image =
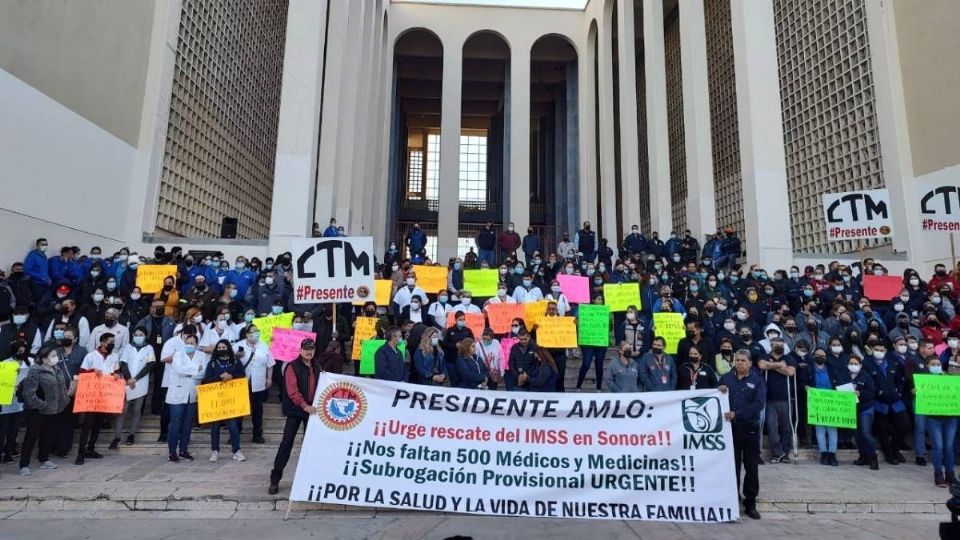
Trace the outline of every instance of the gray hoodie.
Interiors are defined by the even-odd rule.
[[[621,359],[618,358],[610,362],[606,368],[604,376],[604,384],[608,391],[612,393],[631,392],[637,392],[641,391],[638,383],[639,371],[639,367],[635,360],[631,359],[625,365]]]
[[[29,370],[23,386],[24,404],[25,409],[37,410],[42,415],[53,415],[62,412],[69,404],[68,392],[69,384],[61,370],[38,364],[34,364]],[[38,391],[43,395],[43,400],[38,396]]]

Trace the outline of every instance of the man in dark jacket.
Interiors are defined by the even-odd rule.
[[[903,398],[906,388],[906,380],[903,366],[887,355],[885,343],[879,342],[872,345],[872,357],[864,360],[862,370],[872,377],[876,390],[874,431],[877,436],[877,443],[883,452],[887,463],[894,465],[907,461],[900,451],[910,426],[907,410]]]
[[[301,341],[299,356],[284,368],[284,382],[286,391],[282,395],[282,410],[286,418],[282,439],[278,448],[270,478],[269,495],[278,493],[283,471],[288,462],[297,433],[302,423],[305,434],[308,418],[318,412],[313,405],[319,374],[323,371],[315,355],[315,341],[310,339],[305,339]]]
[[[426,235],[420,228],[419,223],[414,223],[410,232],[406,235],[405,244],[408,248],[411,257],[418,253],[426,247]]]
[[[640,233],[637,225],[633,225],[630,234],[625,237],[622,246],[626,256],[639,255],[647,251],[647,239]]]
[[[714,268],[717,270],[730,268],[735,265],[737,259],[741,253],[741,245],[740,240],[736,235],[733,228],[729,226],[724,229],[725,236],[721,241],[720,249],[721,253],[721,258],[714,262]]]
[[[492,267],[495,265],[495,259],[496,235],[493,228],[493,222],[487,221],[483,228],[478,233],[475,240],[478,251],[477,263],[481,265],[483,261],[487,261],[488,265]]]
[[[376,351],[374,359],[375,367],[375,379],[399,382],[407,381],[404,354],[398,349],[402,335],[401,330],[397,327],[391,327],[387,332],[387,342]]]
[[[577,236],[575,241],[578,251],[583,254],[583,260],[590,262],[594,262],[596,258],[597,242],[595,232],[591,230],[591,225],[588,221],[583,223],[583,228],[577,232]]]
[[[518,341],[511,350],[508,362],[508,371],[504,375],[507,390],[528,390],[526,379],[539,363],[535,355],[537,346],[526,329],[521,328],[518,334]]]
[[[746,514],[753,519],[761,519],[756,507],[756,501],[759,490],[758,468],[760,451],[759,444],[760,415],[766,402],[766,386],[758,374],[751,369],[752,365],[750,351],[741,348],[734,354],[734,369],[721,377],[719,389],[729,396],[729,411],[723,415],[732,425],[734,454],[738,491],[741,485],[740,477],[741,465],[745,471],[742,494]]]
[[[9,287],[13,294],[16,306],[23,306],[32,307],[34,304],[34,299],[32,286],[30,278],[24,271],[24,265],[20,262],[16,262],[11,265],[11,271],[5,282]]]
[[[539,237],[534,233],[534,229],[532,227],[528,227],[527,233],[522,240],[522,250],[525,256],[525,260],[529,265],[535,254],[541,250],[540,241]]]
[[[460,311],[455,314],[455,325],[447,329],[441,344],[444,354],[444,358],[447,363],[448,372],[452,385],[456,386],[459,380],[459,376],[456,366],[456,360],[458,355],[457,348],[457,344],[465,338],[477,339],[470,328],[466,326],[465,315],[464,311]]]

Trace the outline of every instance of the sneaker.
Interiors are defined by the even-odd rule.
[[[792,463],[792,462],[788,455],[786,454],[785,454],[780,457],[779,463],[784,464],[788,464]]]
[[[85,455],[86,458],[95,459],[99,459],[103,458],[103,455],[92,449],[86,452]]]
[[[279,490],[279,488],[278,483],[271,483],[268,489],[268,494],[273,495],[277,494]]]
[[[161,434],[158,438],[156,442],[159,443],[163,443],[167,442],[167,435],[163,434]]]
[[[114,438],[111,442],[108,448],[110,450],[117,450],[120,442],[120,438]]]
[[[31,470],[27,467],[23,467],[19,469],[19,476],[23,477],[32,475],[31,474]]]
[[[171,462],[176,463],[180,461],[179,457],[175,454],[169,454],[168,459]]]
[[[261,436],[257,436],[252,439],[252,443],[259,444],[263,444],[265,443],[265,439]]]
[[[213,450],[210,455],[209,462],[218,462],[219,458],[219,451]]]
[[[770,462],[770,463],[775,464],[780,463],[781,457],[782,456],[776,455],[775,455],[771,457]]]
[[[57,469],[58,467],[56,464],[48,460],[40,463],[39,467],[40,469],[49,470]]]
[[[926,458],[923,456],[917,456],[915,459],[916,464],[919,466],[926,466],[927,464]]]
[[[239,451],[235,452],[232,459],[238,462],[242,462],[246,461],[246,457],[245,456],[240,449]]]
[[[194,457],[188,452],[181,452],[179,455],[180,458],[187,461],[194,461]]]
[[[761,515],[760,514],[755,507],[750,507],[745,509],[745,514],[752,519],[757,520],[761,519]]]
[[[83,465],[85,461],[84,458],[84,454],[81,452],[79,452],[75,460],[75,465]]]
[[[129,446],[134,444],[135,442],[135,437],[133,433],[129,434],[125,441],[125,445]]]

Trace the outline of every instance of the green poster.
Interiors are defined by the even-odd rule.
[[[857,395],[853,392],[822,389],[807,387],[808,424],[840,428],[857,429]]]
[[[497,295],[497,291],[499,280],[499,273],[498,269],[478,269],[474,270],[464,270],[464,289],[471,292],[475,297],[492,297]]]
[[[361,344],[360,375],[375,375],[375,355],[378,349],[386,343],[386,340],[379,339],[371,340],[363,340]],[[406,343],[399,343],[398,349],[401,355],[405,357]]]
[[[610,307],[605,305],[585,304],[580,304],[578,314],[578,324],[579,344],[585,346],[595,346],[604,347],[609,346],[610,330]]]
[[[960,416],[960,377],[952,376],[921,374],[915,374],[914,378],[916,407],[916,414],[936,416]]]

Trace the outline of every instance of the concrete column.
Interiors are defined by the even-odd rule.
[[[525,231],[530,221],[530,125],[531,121],[530,110],[530,56],[532,43],[528,41],[520,43],[513,42],[511,52],[510,96],[510,109],[509,122],[510,174],[508,203],[508,219],[515,223],[517,231]]]
[[[592,29],[587,38],[585,52],[579,59],[578,84],[578,108],[580,121],[578,134],[579,170],[579,180],[573,184],[579,201],[579,215],[570,217],[574,223],[585,221],[597,222],[596,209],[598,195],[596,191],[597,182],[596,127],[597,118],[595,113],[596,93],[594,75],[594,54],[597,36],[596,29]]]
[[[341,88],[337,128],[336,159],[333,196],[333,215],[343,224],[349,223],[350,203],[352,195],[352,184],[360,179],[356,177],[353,158],[358,145],[355,137],[359,130],[357,123],[357,110],[361,105],[359,93],[360,80],[363,72],[363,27],[365,3],[346,0],[332,0],[336,2],[343,1],[347,3],[348,17],[343,69],[335,72]],[[364,84],[370,83],[364,79]]]
[[[443,43],[443,62],[441,112],[438,238],[437,261],[444,261],[457,255],[457,242],[459,226],[459,148],[461,129],[462,59],[462,50],[463,40],[458,37],[448,36],[441,36]]]
[[[311,0],[291,0],[289,5],[279,119],[272,202],[270,238],[270,253],[288,251],[291,239],[309,236],[312,225],[319,131],[320,103],[322,92],[323,52],[327,2],[315,2]]]
[[[617,206],[623,202],[617,200],[616,187],[616,171],[615,160],[613,88],[612,25],[612,5],[605,7],[604,23],[599,32],[598,41],[599,52],[598,56],[599,72],[598,82],[599,104],[599,130],[601,198],[600,210],[601,234],[613,238],[617,229]],[[573,239],[575,231],[571,231],[570,238]]]
[[[731,0],[731,13],[737,98],[737,105],[747,257],[750,262],[760,264],[769,270],[789,267],[793,259],[790,227],[781,102],[775,34],[775,24],[772,2],[755,2],[751,0]]]
[[[328,34],[326,38],[326,65],[320,67],[326,72],[326,86],[323,90],[323,103],[320,130],[320,138],[314,219],[323,226],[334,214],[333,197],[334,199],[338,142],[341,136],[339,132],[339,117],[343,112],[340,98],[341,92],[340,80],[344,66],[350,66],[349,60],[343,57],[348,54],[347,35],[348,37],[349,4],[348,0],[329,0],[329,17]],[[311,23],[323,26],[323,19],[320,20]],[[322,61],[322,55],[317,61],[318,66]]]
[[[659,232],[662,238],[667,237],[672,227],[672,213],[670,181],[669,143],[665,70],[665,53],[663,15],[663,6],[661,0],[644,0],[643,5],[644,53],[646,100],[646,109],[651,229]]]
[[[688,226],[697,238],[702,238],[704,234],[711,233],[717,228],[716,217],[708,77],[704,19],[704,0],[685,0],[679,3],[679,22],[680,28],[683,110],[687,185],[686,213]]]
[[[634,2],[630,0],[618,0],[618,10],[619,102],[620,160],[622,195],[622,231],[629,231],[631,226],[640,224],[639,183],[638,112],[636,81],[636,57],[634,11]],[[616,229],[603,231],[615,251],[620,243]]]
[[[374,2],[362,2],[363,16],[360,37],[362,41],[362,50],[357,73],[358,85],[356,89],[358,96],[358,104],[355,114],[355,133],[354,140],[360,143],[354,145],[364,150],[353,152],[352,175],[347,186],[351,193],[349,217],[345,225],[348,235],[367,235],[369,231],[364,222],[369,217],[369,201],[363,199],[366,184],[371,181],[370,174],[370,165],[373,161],[372,156],[375,147],[372,135],[373,121],[371,98],[373,90],[376,86],[374,50],[379,48],[379,42],[376,38],[376,24],[373,13],[376,6]]]
[[[386,215],[385,200],[381,204],[378,197],[382,193],[386,195],[388,178],[387,163],[389,151],[390,109],[385,104],[392,88],[392,54],[388,56],[389,49],[386,39],[387,29],[384,24],[383,10],[374,12],[377,19],[377,29],[375,55],[377,60],[376,73],[376,81],[371,102],[374,125],[372,136],[375,143],[375,150],[368,179],[364,186],[363,199],[367,205],[365,222],[374,238],[374,245],[378,251],[386,242]]]

